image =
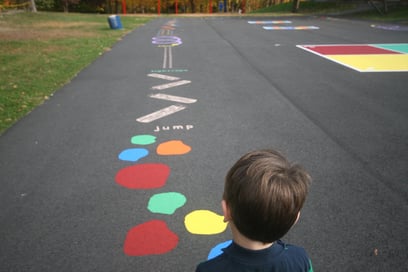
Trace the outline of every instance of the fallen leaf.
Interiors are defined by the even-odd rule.
[[[378,249],[376,247],[374,250],[374,255],[377,256],[378,256]]]

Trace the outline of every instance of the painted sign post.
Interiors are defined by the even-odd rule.
[[[123,14],[127,14],[126,5],[126,0],[122,0],[122,12]]]

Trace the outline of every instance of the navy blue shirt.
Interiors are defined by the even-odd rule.
[[[223,250],[223,253],[215,258],[199,264],[196,269],[196,272],[282,272],[286,271],[295,272],[313,272],[312,265],[310,260],[306,252],[303,248],[284,243],[278,239],[271,247],[260,250],[252,250],[246,249],[238,245],[234,242],[229,246]]]

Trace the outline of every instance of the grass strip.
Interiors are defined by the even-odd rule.
[[[121,16],[123,30],[110,30],[106,15],[59,13],[34,13],[24,12],[11,14],[0,14],[0,134],[22,117],[49,98],[53,93],[67,83],[81,70],[90,64],[98,57],[108,50],[127,33],[150,20],[150,17],[130,16]]]

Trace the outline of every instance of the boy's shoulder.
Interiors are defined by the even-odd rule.
[[[269,248],[261,250],[249,250],[241,247],[235,243],[233,243],[227,248],[223,249],[223,253],[215,258],[202,263],[197,266],[196,272],[211,272],[220,271],[224,272],[255,271],[259,271],[258,269],[262,268],[262,271],[294,271],[304,271],[306,272],[313,271],[311,267],[311,262],[305,250],[301,247],[289,244],[286,244],[279,240],[278,240]]]

